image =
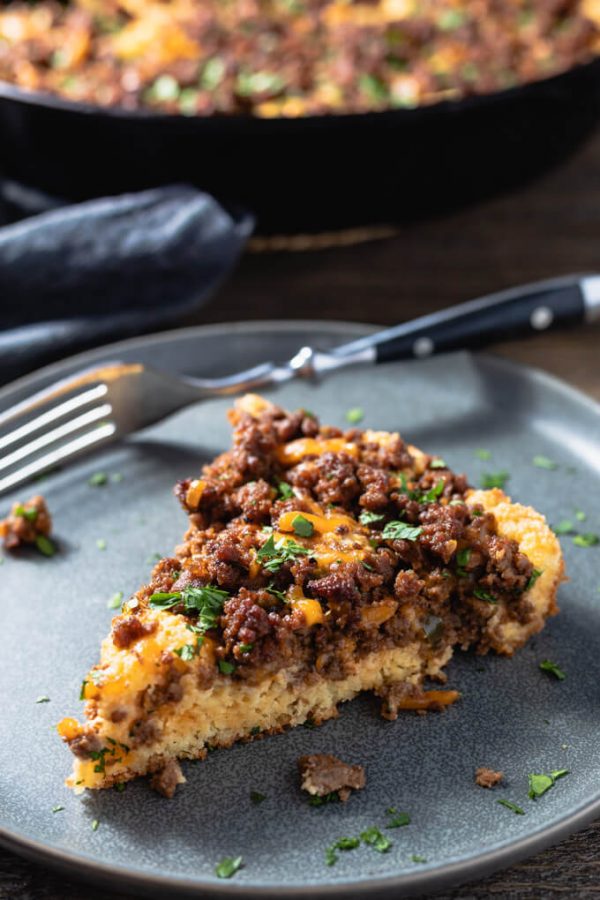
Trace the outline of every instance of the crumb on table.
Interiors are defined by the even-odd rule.
[[[352,790],[359,790],[365,787],[366,778],[363,766],[349,764],[330,754],[314,754],[305,756],[299,758],[298,762],[301,778],[301,788],[313,796],[323,797],[337,792],[340,801],[345,802],[349,797]]]
[[[486,788],[491,788],[500,783],[503,778],[503,772],[493,770],[486,767],[480,767],[476,769],[475,776],[475,781],[477,785]]]

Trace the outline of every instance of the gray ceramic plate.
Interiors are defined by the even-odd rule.
[[[449,685],[463,692],[463,700],[444,715],[403,716],[391,724],[379,718],[375,700],[365,696],[346,706],[338,719],[316,729],[303,729],[210,755],[205,762],[184,765],[188,783],[170,803],[152,793],[144,782],[80,799],[62,785],[71,760],[52,727],[61,716],[80,714],[79,685],[111,624],[107,601],[117,590],[129,595],[148,575],[153,553],[168,553],[184,532],[184,517],[171,493],[172,484],[230,444],[224,401],[201,404],[109,451],[50,477],[42,487],[53,513],[60,552],[53,558],[5,559],[1,572],[0,839],[9,847],[44,862],[65,867],[99,881],[163,896],[403,896],[475,877],[519,859],[575,830],[600,812],[600,755],[597,751],[600,690],[600,546],[583,549],[563,540],[570,580],[560,591],[561,614],[513,660],[459,654],[449,667]],[[341,425],[348,407],[363,406],[366,426],[399,430],[413,442],[439,454],[478,483],[483,471],[506,469],[512,496],[536,506],[554,523],[582,509],[589,517],[576,525],[587,532],[600,531],[600,415],[592,402],[551,378],[492,358],[460,355],[339,374],[319,385],[290,384],[276,395],[283,405],[313,408],[326,421]],[[139,359],[169,370],[203,374],[231,371],[274,355],[285,358],[304,343],[333,344],[366,331],[355,325],[313,323],[259,324],[191,329],[114,345],[47,369],[0,392],[0,405],[7,406],[56,377],[103,358]],[[296,758],[306,752],[331,752],[367,766],[368,787],[346,803],[313,808],[297,788]],[[334,840],[386,822],[385,809],[391,805],[411,814],[411,825],[388,832],[394,846],[384,855],[365,847],[342,854],[336,867],[325,866],[323,849]],[[571,773],[535,803],[527,798],[527,774],[565,768]],[[505,785],[492,792],[474,786],[473,770],[482,764],[505,771]],[[240,854],[246,863],[232,881],[218,881],[213,869],[219,859]],[[563,683],[540,671],[538,664],[549,657],[568,673]],[[103,487],[90,487],[88,479],[97,469],[123,476]],[[533,456],[541,453],[560,464],[554,471],[533,467]],[[518,803],[527,814],[517,815],[497,803],[499,797]],[[260,807],[250,804],[251,789],[267,795]],[[474,455],[478,447],[492,451],[487,463]],[[35,703],[44,694],[51,702]]]

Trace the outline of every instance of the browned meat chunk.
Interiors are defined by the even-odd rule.
[[[163,768],[152,776],[150,783],[152,789],[168,799],[172,799],[179,784],[183,784],[186,780],[182,773],[179,763],[175,760],[170,760]]]
[[[36,495],[24,504],[18,503],[14,504],[8,517],[0,523],[0,535],[7,550],[14,550],[25,544],[36,544],[40,537],[47,538],[52,528],[52,521],[44,497],[40,495]]]
[[[302,781],[301,788],[313,796],[324,797],[333,793],[337,793],[341,801],[346,802],[352,791],[364,788],[366,781],[364,768],[360,765],[347,764],[333,755],[327,754],[316,754],[299,757],[298,764]]]
[[[156,628],[156,623],[143,623],[137,616],[131,615],[116,620],[113,626],[112,633],[113,644],[120,649],[125,649],[142,638],[152,633]]]
[[[503,772],[497,771],[484,767],[480,767],[476,769],[475,776],[475,782],[480,786],[486,788],[492,788],[503,780]]]

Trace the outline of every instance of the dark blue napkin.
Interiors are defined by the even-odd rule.
[[[50,360],[93,344],[157,329],[172,324],[204,303],[233,268],[254,226],[251,215],[227,211],[211,197],[189,186],[175,186],[63,206],[56,200],[5,181],[2,187],[4,217],[27,216],[0,228],[0,381],[5,381]]]

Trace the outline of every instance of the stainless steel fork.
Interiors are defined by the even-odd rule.
[[[210,379],[179,377],[151,369],[141,363],[107,362],[58,382],[0,414],[0,494],[53,467],[152,424],[186,406],[203,399],[279,385],[293,378],[318,376],[346,366],[427,356],[441,351],[477,346],[508,335],[532,334],[558,325],[600,319],[600,276],[571,276],[521,287],[479,299],[381,331],[324,353],[304,346],[285,364],[268,362],[224,378]]]

